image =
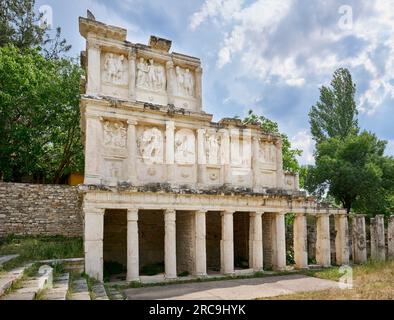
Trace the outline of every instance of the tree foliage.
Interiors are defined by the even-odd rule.
[[[389,157],[385,157],[384,153],[386,142],[378,139],[374,134],[365,131],[358,135],[353,134],[348,136],[343,139],[338,137],[328,139],[317,145],[316,154],[316,165],[308,168],[308,174],[306,178],[306,186],[308,190],[313,190],[317,196],[322,196],[328,191],[328,195],[334,197],[335,200],[343,205],[349,213],[352,209],[358,212],[362,212],[370,214],[383,213],[389,213],[391,205],[390,194],[392,194],[394,186],[394,160]]]
[[[252,110],[250,110],[247,117],[243,120],[245,124],[252,124],[259,125],[262,131],[268,134],[277,134],[281,135],[283,143],[283,150],[282,148],[283,156],[283,168],[285,171],[292,172],[296,173],[300,171],[300,166],[296,158],[298,156],[302,156],[302,150],[292,148],[291,143],[287,135],[283,134],[280,134],[278,125],[277,123],[263,116],[256,115]]]
[[[305,168],[303,175],[306,189],[321,198],[332,199],[345,207],[348,212],[352,211],[366,213],[373,215],[380,213],[389,213],[393,206],[394,182],[394,158],[384,156],[386,142],[378,139],[374,134],[364,131],[360,133],[358,125],[358,115],[355,101],[356,87],[348,70],[342,68],[335,71],[331,84],[331,88],[322,87],[319,101],[312,108],[309,115],[312,135],[316,142],[315,165]]]
[[[46,59],[36,49],[23,51],[13,46],[6,46],[0,49],[0,170],[5,181],[19,181],[26,176],[34,176],[39,180],[57,183],[68,171],[81,169],[83,161],[79,127],[79,86],[81,74],[81,70],[73,61],[65,59]]]
[[[352,80],[349,70],[341,68],[335,71],[331,84],[331,88],[324,86],[320,89],[320,100],[312,108],[309,114],[312,136],[317,143],[320,143],[327,139],[336,137],[341,138],[345,138],[350,135],[358,133],[357,109],[356,104],[354,99],[356,91],[356,87]]]

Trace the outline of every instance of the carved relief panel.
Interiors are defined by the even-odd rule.
[[[259,154],[259,158],[260,162],[267,164],[275,164],[277,156],[276,147],[273,143],[261,142],[260,143]]]
[[[104,54],[103,69],[103,82],[111,85],[124,86],[128,85],[128,77],[127,73],[128,69],[127,64],[127,60],[125,56],[121,54],[109,53]]]
[[[127,131],[125,123],[118,121],[105,121],[103,125],[104,137],[104,147],[119,148],[126,148],[127,135]]]
[[[144,163],[149,165],[156,164],[163,164],[164,160],[163,135],[163,133],[157,128],[146,128],[138,139],[137,143],[140,157]]]
[[[178,164],[196,164],[196,154],[195,139],[195,135],[193,131],[189,129],[182,129],[177,131],[175,135],[175,162]]]
[[[195,95],[195,81],[193,73],[187,68],[185,69],[178,66],[177,65],[175,69],[176,81],[176,95],[184,97],[194,97]]]
[[[166,89],[166,74],[164,66],[155,62],[152,58],[147,61],[142,57],[138,60],[137,67],[137,76],[136,83],[138,88],[140,88],[152,91],[164,92]]]
[[[220,163],[220,154],[221,140],[220,136],[215,133],[217,132],[208,132],[205,136],[205,150],[207,162],[208,165],[219,165]]]

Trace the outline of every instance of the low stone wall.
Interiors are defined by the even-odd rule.
[[[38,185],[28,184],[0,183],[0,238],[11,234],[20,235],[44,235],[49,236],[60,235],[70,237],[81,237],[83,234],[83,222],[81,206],[82,202],[82,198],[78,193],[77,187],[73,187],[60,185]]]

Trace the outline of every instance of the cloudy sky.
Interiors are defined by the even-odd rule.
[[[279,123],[280,130],[288,134],[295,146],[305,150],[300,162],[313,164],[313,143],[310,136],[308,120],[308,112],[318,99],[320,86],[329,83],[336,68],[341,67],[349,68],[357,85],[357,102],[360,113],[360,126],[375,133],[381,138],[388,141],[387,155],[394,155],[394,0],[322,0],[318,1],[302,0],[201,0],[186,1],[178,0],[70,0],[66,1],[52,0],[37,0],[37,8],[47,5],[53,9],[53,25],[62,27],[63,34],[73,47],[71,54],[76,55],[84,49],[85,43],[78,31],[78,16],[86,16],[86,9],[90,9],[99,21],[128,29],[128,41],[146,44],[151,34],[173,40],[173,50],[202,58],[204,70],[204,107],[206,111],[215,115],[215,120],[225,117],[244,116],[249,108]]]

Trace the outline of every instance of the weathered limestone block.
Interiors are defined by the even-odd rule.
[[[389,218],[388,229],[388,233],[387,231],[388,237],[388,257],[389,259],[393,259],[394,257],[394,216],[392,216]]]
[[[222,229],[221,252],[221,273],[228,275],[234,275],[234,247],[233,234],[234,236],[233,227],[233,216],[234,212],[228,211],[223,211],[221,215],[222,219]]]
[[[371,219],[371,259],[373,260],[380,261],[384,261],[386,256],[385,241],[384,215],[376,215],[375,218]]]
[[[307,220],[305,214],[296,214],[294,222],[294,255],[296,267],[298,269],[308,269],[308,263],[307,240]]]
[[[250,251],[249,264],[251,268],[255,271],[261,271],[263,268],[263,233],[262,218],[263,212],[252,212],[250,215],[250,227],[249,234],[250,242]]]
[[[272,229],[273,229],[272,236],[273,243],[272,244],[273,268],[276,270],[286,270],[286,243],[285,238],[286,234],[285,229],[285,215],[284,211],[279,213],[276,213],[272,221],[273,222]]]
[[[336,258],[336,265],[349,265],[349,236],[348,223],[348,219],[347,215],[343,215],[339,215],[335,216],[335,226],[336,236],[335,240]]]
[[[353,253],[353,262],[356,264],[364,264],[367,260],[366,234],[365,215],[357,214],[352,219],[352,235],[353,241],[352,239],[353,249],[352,247]]]
[[[176,260],[176,210],[166,210],[165,213],[165,275],[166,279],[177,279]]]
[[[207,269],[206,246],[206,211],[196,211],[195,214],[195,275],[198,276],[203,277],[207,275]]]
[[[317,264],[318,264],[324,267],[328,267],[331,265],[330,244],[330,237],[329,218],[329,214],[321,214],[317,216],[317,234],[316,257]]]
[[[127,215],[127,271],[127,275],[126,279],[128,282],[139,281],[139,245],[138,222],[138,209],[129,209]]]

